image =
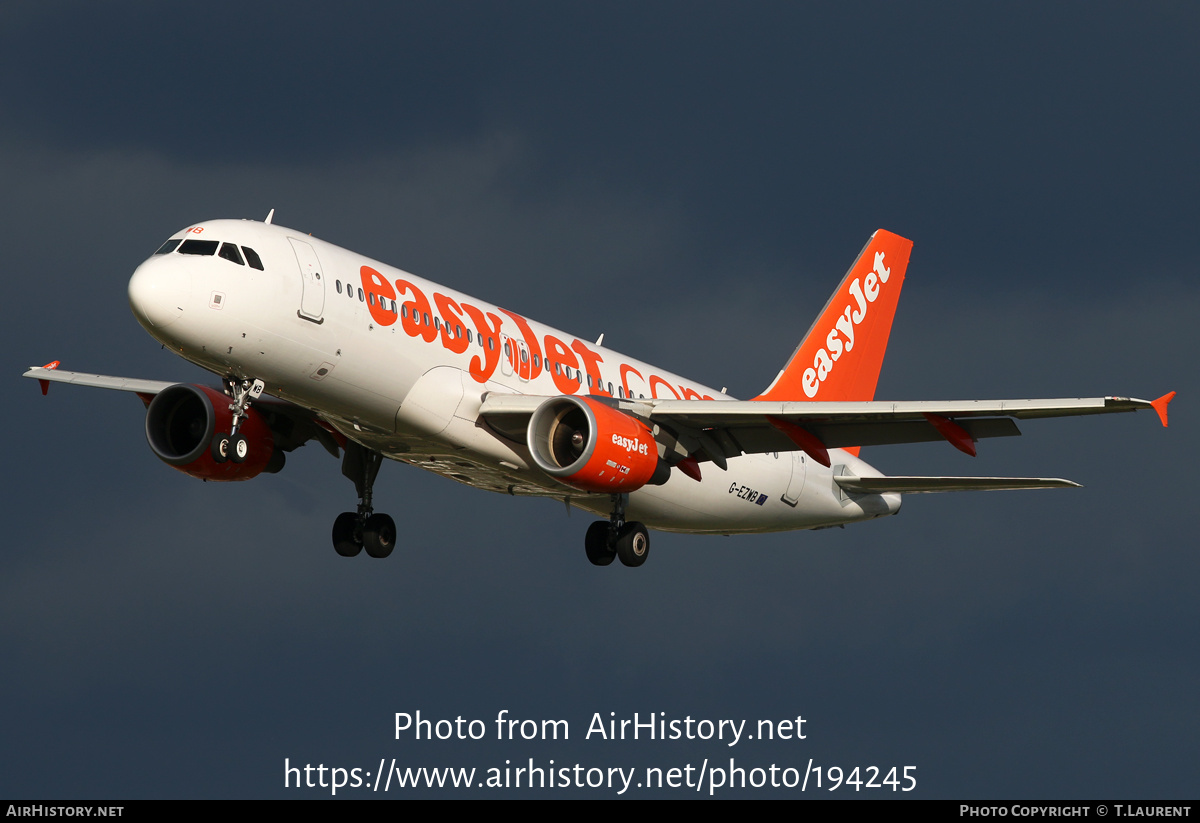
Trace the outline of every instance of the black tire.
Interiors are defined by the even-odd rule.
[[[228,458],[235,463],[241,463],[245,461],[249,452],[249,444],[247,439],[243,434],[238,434],[230,438],[228,448]]]
[[[585,546],[587,557],[592,564],[598,566],[605,566],[611,564],[616,557],[616,553],[608,544],[610,525],[608,521],[596,521],[588,527],[585,539]]]
[[[649,547],[649,538],[648,531],[642,523],[634,521],[626,523],[619,533],[617,541],[616,552],[622,563],[629,567],[636,567],[642,565],[648,557]]]
[[[214,437],[211,444],[211,455],[214,461],[219,464],[224,463],[229,459],[231,438],[228,434],[218,433]]]
[[[374,558],[384,558],[390,555],[395,546],[397,535],[396,528],[393,520],[389,515],[377,513],[371,515],[367,520],[362,533],[362,543],[368,555]]]
[[[350,512],[344,512],[335,519],[332,535],[335,552],[344,557],[353,557],[360,553],[363,548],[361,536],[355,536],[358,528],[358,519],[356,513]]]

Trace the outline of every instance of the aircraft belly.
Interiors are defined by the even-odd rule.
[[[676,471],[664,486],[642,488],[630,496],[628,519],[642,520],[649,527],[666,531],[725,534],[780,531],[828,527],[894,513],[899,507],[899,495],[847,495],[833,482],[833,471],[808,460],[806,480],[797,497],[789,454],[784,452],[777,458],[771,455],[746,455],[729,460],[728,472],[708,463],[702,464],[703,478],[700,484]],[[836,469],[853,462],[853,473],[868,471],[873,477],[879,474],[861,461],[839,450],[830,450]],[[784,500],[785,495],[795,496],[794,507]]]
[[[386,457],[479,489],[513,495],[550,497],[558,499],[577,493],[556,484],[541,485],[538,476],[527,470],[526,457],[510,449],[484,430],[455,417],[442,436],[435,437],[404,430],[395,434],[354,429],[353,424],[341,419],[330,420],[331,425],[346,436]],[[448,439],[449,435],[491,438],[491,442],[482,439],[476,442]]]

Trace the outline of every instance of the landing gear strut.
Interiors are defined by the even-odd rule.
[[[611,564],[614,559],[619,557],[623,565],[634,567],[642,565],[648,556],[649,546],[648,530],[642,523],[635,521],[626,522],[624,518],[628,494],[613,494],[612,498],[613,508],[609,521],[596,521],[589,528],[585,537],[585,547],[588,559],[595,565],[602,566]]]
[[[379,452],[370,450],[352,441],[347,441],[341,472],[354,483],[359,500],[356,512],[344,512],[336,518],[332,533],[334,547],[339,555],[348,557],[356,555],[365,548],[368,555],[377,558],[387,557],[395,547],[397,535],[395,524],[391,517],[381,513],[374,513],[372,505],[372,488],[383,459]]]
[[[249,454],[249,443],[245,436],[238,433],[239,425],[253,401],[260,397],[265,387],[264,382],[260,379],[251,380],[246,379],[238,381],[231,378],[224,378],[225,392],[235,401],[228,407],[232,413],[231,431],[227,433],[219,432],[214,435],[211,446],[211,455],[218,464],[230,460],[235,463],[243,463]]]

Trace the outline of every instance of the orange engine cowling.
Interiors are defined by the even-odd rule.
[[[635,490],[649,483],[658,484],[665,483],[671,473],[669,467],[659,459],[657,445],[648,427],[639,419],[591,398],[565,395],[545,401],[532,415],[527,429],[527,440],[535,464],[548,474],[575,488],[591,492],[623,493]]]
[[[214,481],[233,481],[250,479],[264,471],[278,471],[282,464],[283,453],[276,450],[272,432],[262,416],[251,407],[239,425],[239,433],[248,438],[249,450],[246,461],[218,463],[212,458],[210,446],[216,432],[229,433],[232,421],[229,397],[213,389],[197,385],[177,384],[159,392],[147,406],[146,435],[151,449],[161,460],[191,476]]]

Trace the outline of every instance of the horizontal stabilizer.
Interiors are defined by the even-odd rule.
[[[906,493],[926,493],[956,491],[1007,490],[1081,487],[1080,484],[1065,479],[1051,478],[960,477],[946,476],[907,476],[873,477],[838,476],[833,479],[843,489],[849,492],[874,494],[891,492]]]

